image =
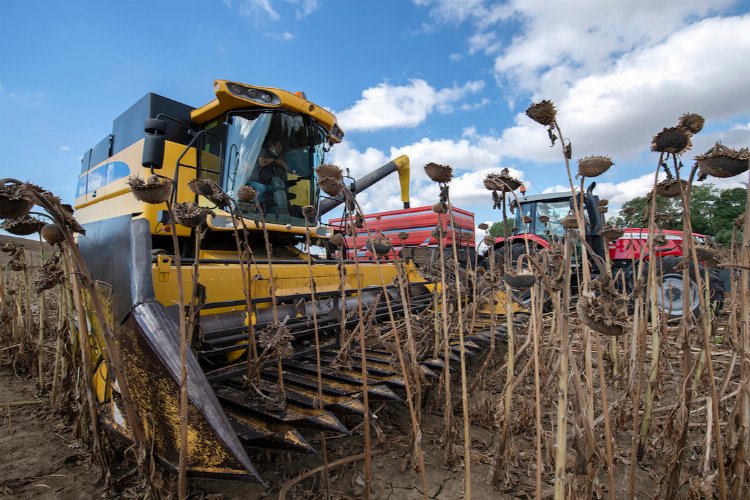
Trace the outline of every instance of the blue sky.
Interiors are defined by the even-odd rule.
[[[750,65],[750,19],[748,2],[689,0],[660,2],[580,0],[570,2],[411,0],[240,0],[93,2],[3,1],[4,42],[0,48],[0,129],[3,175],[30,179],[71,200],[82,153],[109,133],[113,119],[149,90],[197,107],[211,100],[213,79],[227,79],[303,91],[311,100],[336,112],[347,139],[333,150],[329,159],[360,176],[401,153],[411,156],[413,205],[433,203],[437,190],[425,179],[421,166],[430,161],[453,165],[457,177],[452,188],[456,205],[477,212],[477,222],[496,218],[481,180],[486,173],[508,167],[527,181],[531,193],[562,188],[567,182],[559,150],[549,148],[545,130],[522,115],[530,101],[548,97],[558,105],[560,124],[573,141],[574,159],[590,154],[610,154],[617,165],[600,179],[600,192],[616,205],[646,192],[656,158],[648,150],[651,137],[687,111],[705,115],[706,130],[694,138],[694,156],[718,140],[735,147],[750,146]],[[366,211],[398,208],[398,184],[393,178],[360,195]],[[737,185],[737,178],[721,185]]]

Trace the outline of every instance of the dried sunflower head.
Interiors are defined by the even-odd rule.
[[[478,229],[482,230],[486,230],[489,229],[489,225],[488,224],[483,222],[478,225]]]
[[[529,274],[516,274],[506,273],[503,278],[506,283],[513,289],[522,290],[530,289],[536,282],[536,276]]]
[[[204,197],[219,208],[224,208],[231,205],[231,199],[216,182],[210,179],[194,179],[188,183],[188,187],[195,193]]]
[[[681,195],[681,190],[687,190],[688,184],[685,180],[678,180],[674,178],[669,178],[661,181],[656,185],[655,191],[657,195],[668,198],[673,198]]]
[[[34,196],[32,191],[27,184],[8,181],[0,185],[0,218],[16,218],[27,214],[34,207]]]
[[[11,219],[7,219],[0,225],[0,229],[7,231],[8,233],[20,236],[27,236],[40,231],[44,224],[43,222],[29,215],[25,215],[23,216]]]
[[[314,220],[315,214],[315,207],[311,205],[306,206],[302,208],[302,213],[305,218],[308,222],[312,222]]]
[[[341,168],[336,165],[330,164],[324,164],[316,169],[316,173],[319,179],[322,178],[331,178],[343,182],[343,172]]]
[[[526,113],[527,116],[538,123],[544,126],[551,126],[555,122],[556,116],[556,110],[553,103],[548,100],[543,100],[538,103],[533,103],[527,108]]]
[[[695,134],[699,133],[702,129],[704,125],[705,121],[704,117],[698,114],[692,113],[685,113],[679,118],[678,126],[687,129],[690,133]]]
[[[509,176],[506,169],[500,174],[492,173],[485,175],[484,182],[485,188],[491,191],[510,192],[519,188],[522,184],[519,179]]]
[[[442,183],[447,183],[451,182],[453,175],[452,167],[431,162],[425,165],[424,168],[425,172],[429,178],[435,182]]]
[[[622,237],[625,233],[624,229],[617,228],[610,226],[601,230],[600,235],[604,238],[610,241],[616,240]]]
[[[244,203],[251,203],[256,200],[257,196],[257,191],[250,186],[246,185],[241,187],[240,187],[237,193],[238,200]]]
[[[441,202],[436,202],[432,207],[433,212],[439,214],[443,214],[447,213],[447,206],[445,203]]]
[[[653,138],[652,143],[651,150],[657,152],[666,153],[681,154],[692,146],[690,137],[692,133],[688,130],[680,126],[665,128]]]
[[[605,173],[613,164],[610,158],[605,156],[589,156],[578,160],[579,169],[578,170],[578,176],[595,177]]]
[[[340,233],[335,233],[330,239],[330,243],[336,246],[337,247],[342,247],[345,243],[345,237]]]
[[[213,212],[207,208],[201,207],[196,202],[187,202],[185,203],[179,203],[175,204],[173,210],[176,222],[181,225],[193,228],[198,227],[204,223],[209,214],[213,215]]]
[[[41,235],[44,240],[48,243],[52,245],[62,243],[65,239],[64,233],[61,227],[57,224],[52,223],[44,225],[41,230]]]
[[[740,150],[732,149],[717,142],[713,148],[702,155],[696,156],[696,163],[702,174],[720,178],[726,178],[738,175],[747,171],[750,164],[750,152],[747,147]]]
[[[166,202],[169,198],[172,186],[172,180],[155,175],[151,175],[145,181],[139,177],[129,177],[127,183],[136,199],[149,204],[158,204]]]
[[[324,164],[317,168],[316,172],[318,179],[318,184],[321,190],[330,196],[335,197],[340,196],[344,189],[343,180],[343,173],[340,167],[330,164]]]
[[[321,190],[329,196],[334,197],[340,196],[343,192],[344,186],[342,181],[331,177],[323,177],[318,179],[318,184]]]
[[[208,179],[196,178],[187,183],[190,190],[194,193],[198,195],[209,196],[213,194],[212,186]]]
[[[561,219],[561,225],[566,229],[574,229],[578,227],[578,223],[576,217],[572,215],[569,215]]]

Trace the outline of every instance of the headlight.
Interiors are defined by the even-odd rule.
[[[331,237],[332,235],[332,229],[327,227],[320,226],[315,229],[315,234],[320,237]]]
[[[235,96],[263,105],[280,105],[280,100],[279,96],[271,92],[234,83],[229,83],[227,86],[228,90]]]
[[[331,142],[335,142],[338,143],[342,141],[344,136],[344,134],[343,130],[339,127],[337,123],[335,124],[334,124],[331,130],[330,135]]]

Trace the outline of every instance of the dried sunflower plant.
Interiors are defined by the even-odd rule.
[[[31,290],[37,294],[38,336],[35,342],[37,347],[40,390],[45,391],[49,387],[52,407],[64,414],[73,416],[84,441],[91,449],[94,457],[107,474],[110,458],[105,447],[96,410],[96,399],[93,387],[93,363],[90,346],[95,346],[108,363],[110,381],[116,380],[122,396],[126,422],[133,435],[135,447],[144,459],[139,462],[138,469],[147,479],[148,453],[138,415],[132,404],[118,349],[98,291],[74,240],[74,234],[85,235],[85,229],[75,220],[73,208],[65,204],[55,195],[39,186],[12,179],[1,179],[0,184],[0,217],[3,221],[3,228],[14,234],[29,235],[38,232],[42,240],[53,247],[53,252],[46,259],[44,246],[40,245],[41,262],[32,281],[27,272],[34,263],[26,261],[24,248],[11,245],[2,249],[12,255],[8,268],[16,274],[10,284],[5,278],[0,289],[3,293],[0,305],[3,318],[7,317],[9,306],[16,306],[15,312],[24,317],[22,329],[13,329],[11,334],[29,336],[33,331]],[[52,380],[45,380],[43,355],[47,321],[45,309],[56,305],[59,313],[56,327],[53,331],[56,341]],[[46,302],[44,297],[59,298],[55,304]],[[30,212],[34,206],[39,206],[40,212]],[[23,341],[18,343],[19,348],[23,346]]]
[[[607,296],[601,292],[609,289],[609,269],[603,269],[597,283],[592,285],[592,277],[589,263],[591,256],[585,245],[580,245],[580,257],[576,258],[574,240],[584,241],[586,235],[584,178],[600,176],[614,165],[610,158],[605,156],[589,156],[579,160],[577,176],[581,178],[578,191],[574,184],[570,163],[573,156],[571,141],[564,137],[558,121],[557,110],[551,101],[545,100],[530,105],[526,112],[527,116],[546,128],[553,147],[559,138],[571,192],[575,193],[572,214],[560,222],[567,232],[563,247],[562,295],[553,295],[554,320],[560,348],[559,364],[554,493],[556,498],[565,498],[567,488],[580,491],[584,495],[590,495],[594,483],[596,469],[590,461],[597,451],[597,446],[593,438],[596,432],[595,416],[596,394],[594,364],[600,366],[598,375],[600,387],[607,387],[601,361],[595,362],[593,355],[595,349],[601,359],[601,349],[598,332],[590,328],[610,321],[609,316],[598,315],[600,320],[587,322],[580,330],[583,347],[583,371],[579,367],[579,359],[571,356],[571,342],[579,340],[576,336],[571,337],[571,325],[568,314],[572,298],[570,293],[573,271],[570,266],[577,261],[581,273],[575,272],[582,306],[578,308],[578,314],[587,319],[594,315],[596,306],[605,306],[608,311],[612,309]],[[611,441],[612,437],[608,412],[607,391],[599,390],[600,402],[603,410],[607,479],[610,498],[614,496],[614,467]],[[573,386],[573,404],[575,409],[574,448],[577,454],[584,459],[573,477],[573,481],[569,481],[567,469],[569,390],[571,382]]]
[[[418,472],[423,492],[429,491],[421,442],[422,436],[419,419],[418,401],[421,396],[420,376],[421,372],[416,359],[416,351],[409,306],[406,294],[407,287],[403,281],[404,276],[398,273],[396,277],[405,316],[406,344],[409,355],[405,357],[400,329],[398,325],[380,261],[382,257],[396,254],[389,239],[380,234],[374,235],[369,229],[361,207],[357,201],[356,196],[343,182],[343,171],[337,165],[325,164],[317,169],[318,184],[321,190],[331,197],[343,197],[344,201],[346,226],[349,238],[356,245],[359,229],[363,230],[366,237],[365,247],[375,257],[374,264],[380,280],[382,291],[378,299],[385,302],[391,330],[382,339],[392,336],[399,366],[404,382],[411,424],[413,450],[410,459]],[[372,452],[369,431],[369,413],[367,393],[367,354],[366,349],[368,333],[365,322],[369,314],[363,310],[361,276],[358,249],[354,248],[354,266],[357,279],[357,307],[360,355],[362,363],[363,398],[366,410],[364,434],[365,456],[365,491],[368,496],[371,484],[370,456]],[[339,232],[332,239],[342,257],[345,239]],[[342,274],[342,292],[341,303],[345,303]],[[342,318],[346,316],[342,309]],[[349,350],[345,346],[342,351]]]

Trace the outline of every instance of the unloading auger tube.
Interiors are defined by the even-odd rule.
[[[348,433],[339,415],[363,416],[361,365],[365,360],[352,353],[351,368],[333,368],[342,321],[352,331],[360,320],[352,314],[361,299],[369,321],[388,321],[390,316],[383,294],[386,289],[396,319],[404,317],[404,303],[416,314],[430,305],[433,285],[408,264],[408,300],[402,300],[396,284],[396,267],[389,263],[344,261],[344,295],[338,262],[314,258],[312,269],[308,269],[308,255],[302,250],[307,230],[302,208],[318,203],[314,169],[324,162],[326,146],[340,141],[343,134],[333,115],[307,100],[304,94],[219,80],[214,82],[215,100],[198,109],[150,93],[114,121],[112,134],[84,154],[75,202],[76,216],[87,232],[77,244],[111,311],[112,330],[123,361],[122,369],[147,439],[152,441],[155,453],[166,466],[176,468],[179,452],[179,322],[185,312],[178,309],[177,274],[167,204],[148,204],[136,199],[126,183],[130,175],[148,179],[153,173],[174,180],[172,198],[175,203],[191,202],[213,207],[196,255],[196,230],[177,224],[185,297],[188,304],[193,293],[192,265],[199,263],[199,314],[188,354],[188,472],[192,475],[263,481],[248,457],[248,449],[267,448],[315,452],[305,437],[306,431]],[[285,168],[274,168],[267,195],[259,199],[264,212],[237,204],[243,216],[238,238],[252,250],[252,259],[239,261],[231,215],[190,190],[187,184],[197,178],[213,179],[233,198],[240,187],[262,179],[251,176],[258,158],[267,153],[260,145],[278,141],[284,144],[276,159],[284,160]],[[246,384],[249,323],[256,333],[274,333],[281,322],[291,335],[292,355],[282,361],[283,397],[274,406]],[[128,438],[133,434],[124,417],[116,382],[110,379],[106,353],[96,353],[92,370],[101,419],[107,428]],[[366,361],[369,400],[400,401],[405,384],[389,351],[367,350]],[[317,364],[312,314],[315,310],[321,342],[322,402],[318,400]],[[275,358],[261,367],[259,378],[268,385],[279,381]],[[489,341],[488,332],[467,337],[469,354],[479,353]],[[426,359],[421,362],[428,377],[437,377],[443,361]],[[311,231],[322,240],[331,235],[328,227],[313,224]],[[316,302],[311,302],[310,270],[313,274]],[[398,159],[393,162],[403,175],[405,161]],[[243,275],[252,307],[247,311]],[[458,360],[458,345],[451,345],[454,361]],[[94,321],[92,335],[100,335]]]
[[[353,184],[353,192],[358,194],[386,177],[394,172],[398,173],[403,208],[410,208],[410,195],[409,191],[410,177],[410,164],[408,156],[402,155],[377,169],[356,180]],[[329,212],[344,202],[344,197],[341,195],[336,197],[322,199],[319,205],[319,215],[321,216]]]

